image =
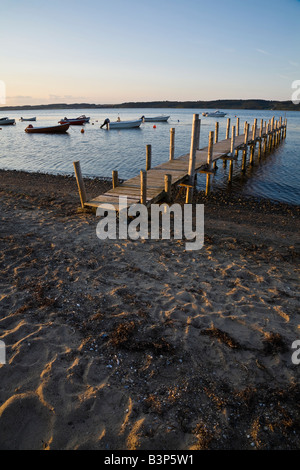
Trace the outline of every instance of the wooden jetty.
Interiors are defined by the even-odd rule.
[[[103,204],[111,204],[117,211],[119,207],[119,196],[126,196],[128,206],[138,203],[142,203],[148,206],[161,200],[165,199],[170,202],[171,190],[172,185],[179,185],[186,188],[186,203],[191,203],[195,184],[195,177],[197,173],[206,173],[206,196],[210,191],[210,180],[216,169],[216,162],[222,159],[225,166],[229,160],[229,171],[228,182],[232,183],[233,162],[238,159],[238,152],[242,150],[242,171],[246,170],[246,161],[249,149],[249,163],[253,165],[254,161],[255,150],[258,142],[258,158],[270,151],[286,137],[287,119],[275,121],[275,116],[268,123],[261,120],[258,127],[256,118],[251,128],[247,121],[244,125],[244,132],[240,134],[240,123],[238,117],[235,125],[231,126],[230,118],[227,119],[226,136],[224,140],[218,141],[219,129],[219,122],[215,126],[215,131],[209,132],[209,146],[199,149],[201,121],[198,114],[194,114],[193,120],[190,152],[175,159],[174,155],[175,141],[175,128],[170,128],[170,147],[169,160],[151,169],[151,145],[146,145],[146,169],[141,171],[139,175],[129,179],[120,184],[118,180],[118,171],[113,171],[112,176],[113,188],[105,193],[90,200],[87,198],[79,162],[74,162],[75,173],[82,207],[97,207]]]

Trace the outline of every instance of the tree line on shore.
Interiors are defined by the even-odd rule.
[[[233,109],[256,110],[269,110],[300,111],[300,104],[295,104],[291,101],[279,101],[255,99],[239,100],[233,100],[195,101],[162,101],[140,102],[129,102],[118,104],[102,104],[80,103],[75,103],[71,104],[61,103],[34,105],[10,106],[1,106],[0,109],[3,111],[34,110],[77,109],[90,109],[113,108],[167,108],[182,109],[187,108],[193,109],[197,108],[204,109]]]

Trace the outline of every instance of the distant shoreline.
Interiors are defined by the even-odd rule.
[[[62,103],[33,105],[11,106],[1,106],[0,110],[5,111],[40,110],[78,109],[94,109],[117,108],[163,108],[186,109],[200,108],[215,109],[233,109],[256,110],[291,111],[300,111],[300,104],[296,105],[291,101],[259,100],[251,99],[253,100],[226,100],[204,101],[163,101],[141,102],[128,102],[120,104],[104,104],[76,103],[70,104]]]

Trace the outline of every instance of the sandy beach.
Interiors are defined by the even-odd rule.
[[[0,170],[1,244],[0,340],[6,344],[6,364],[0,365],[0,449],[194,450],[211,449],[296,449],[300,447],[300,366],[292,363],[292,342],[300,339],[299,316],[299,207],[213,193],[207,200],[200,192],[194,202],[205,203],[205,243],[201,251],[187,252],[184,241],[168,240],[99,240],[96,236],[97,219],[94,213],[81,211],[76,182],[73,177]],[[86,180],[87,193],[93,198],[111,187],[110,181]],[[183,194],[176,194],[176,202],[183,202]]]

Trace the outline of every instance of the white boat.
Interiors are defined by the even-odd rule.
[[[145,122],[167,122],[170,117],[171,116],[165,116],[161,115],[163,116],[149,117],[142,116],[141,119],[145,120],[143,121]]]
[[[108,119],[106,119],[102,125],[101,128],[103,128],[106,124],[106,128],[109,129],[121,129],[136,128],[140,127],[141,123],[142,123],[142,119],[127,121],[122,121],[120,120],[112,122]]]
[[[5,125],[14,125],[15,123],[15,119],[9,119],[6,117],[4,118],[0,118],[0,126]]]
[[[203,116],[210,117],[222,117],[226,116],[227,113],[222,112],[218,110],[215,110],[217,111],[211,113],[207,112],[202,113]]]
[[[24,122],[22,121],[36,121],[36,117],[29,118],[25,118],[21,117],[20,120],[20,121]]]
[[[82,118],[87,124],[90,120],[90,117],[86,117],[85,115],[82,115],[78,117],[77,120],[81,120]]]

